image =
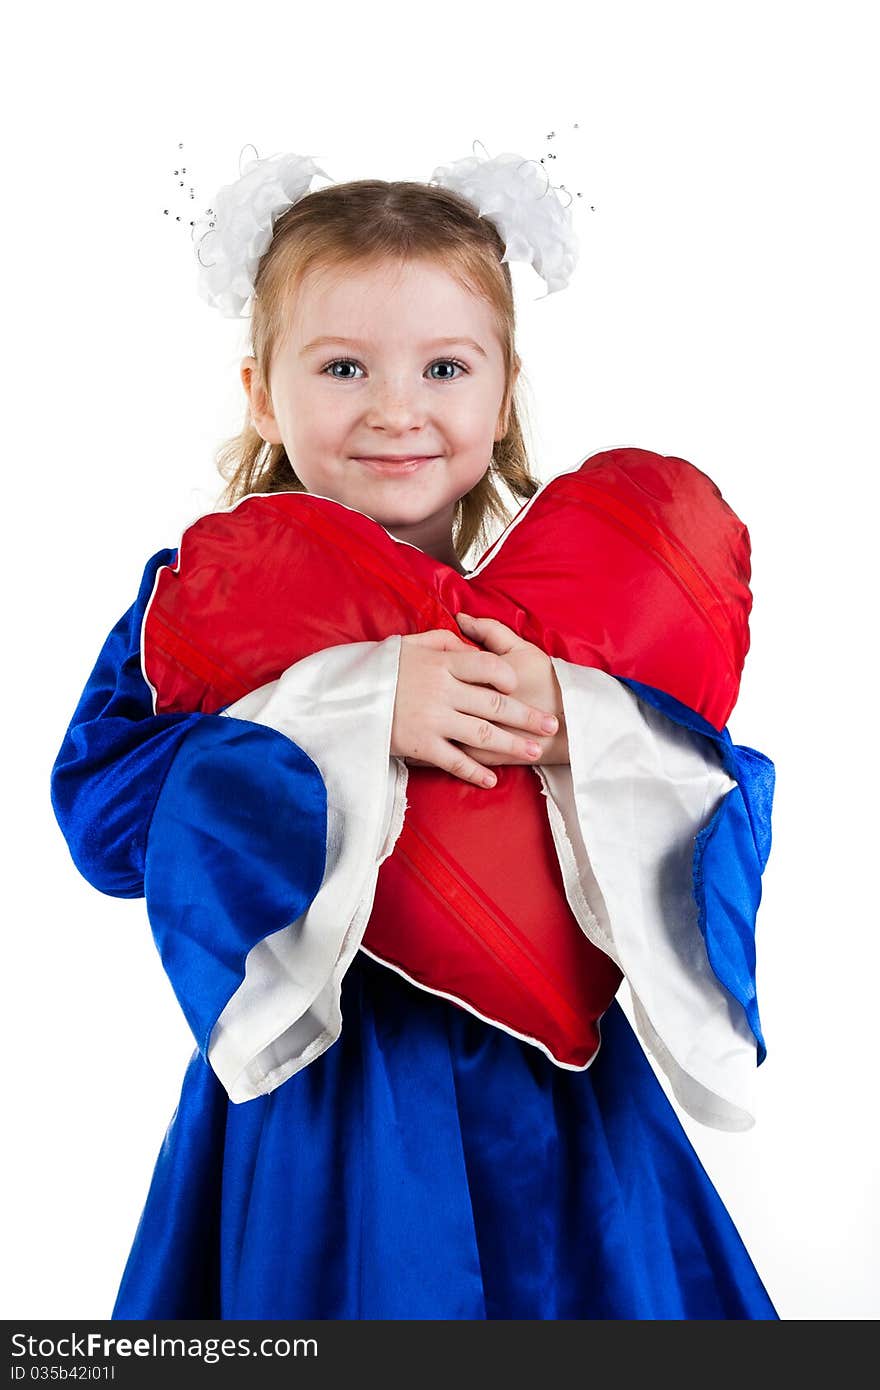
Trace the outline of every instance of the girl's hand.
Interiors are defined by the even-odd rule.
[[[510,661],[495,653],[481,650],[446,629],[402,636],[390,749],[391,754],[417,764],[435,766],[476,785],[491,786],[498,780],[483,760],[494,754],[498,763],[519,762],[534,764],[541,758],[543,721],[552,712],[523,702],[511,695],[520,680]]]
[[[543,746],[539,759],[524,759],[520,756],[509,756],[506,752],[496,753],[493,748],[482,749],[466,744],[463,751],[486,766],[511,763],[568,764],[570,760],[561,691],[550,657],[543,650],[521,638],[509,627],[497,620],[489,618],[474,618],[461,612],[455,617],[467,637],[482,644],[505,661],[517,675],[517,694],[524,701],[553,713],[557,719],[557,733],[553,736],[544,735],[539,740]]]

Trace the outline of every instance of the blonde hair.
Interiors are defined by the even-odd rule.
[[[492,519],[506,524],[512,515],[497,485],[501,481],[517,499],[530,499],[541,485],[530,469],[517,403],[514,299],[509,267],[501,259],[506,247],[496,227],[463,198],[447,189],[423,183],[358,180],[314,190],[286,211],[275,223],[272,240],[260,263],[255,280],[251,325],[251,354],[255,359],[254,377],[269,398],[270,371],[276,345],[285,334],[292,295],[309,270],[371,266],[392,259],[440,262],[466,289],[484,296],[494,312],[496,330],[503,349],[505,386],[501,417],[507,421],[506,434],[495,443],[486,474],[455,506],[452,543],[460,563],[475,542],[486,545]],[[268,444],[254,427],[249,406],[242,432],[224,442],[216,456],[216,466],[227,484],[219,502],[228,507],[247,494],[307,490],[296,474],[283,444]]]

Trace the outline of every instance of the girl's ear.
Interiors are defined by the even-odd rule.
[[[255,429],[265,441],[271,444],[280,444],[282,440],[268,394],[264,389],[255,357],[245,357],[241,364],[240,373],[243,385],[248,398],[251,416]]]

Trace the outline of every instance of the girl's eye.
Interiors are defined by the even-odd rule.
[[[356,367],[358,364],[350,359],[338,359],[328,364],[321,372],[334,376],[340,380],[350,380],[354,379],[351,375],[337,376],[333,368],[340,366]]]
[[[340,380],[353,380],[357,378],[350,374],[338,375],[333,369],[337,367],[352,367],[356,368],[361,365],[352,359],[336,359],[325,366],[321,371]],[[468,371],[464,364],[454,359],[440,359],[430,364],[429,370],[439,366],[458,368],[462,373]],[[436,381],[450,381],[458,379],[453,374],[432,377]]]
[[[467,373],[467,368],[461,363],[453,359],[442,359],[431,364],[431,368],[439,366],[459,368],[463,372]],[[434,380],[452,380],[456,379],[452,374],[441,377],[435,377]]]

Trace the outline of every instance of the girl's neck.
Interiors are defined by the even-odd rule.
[[[444,519],[445,524],[430,523],[411,526],[396,526],[387,529],[397,539],[414,545],[425,553],[461,574],[467,573],[455,552],[449,521]]]
[[[463,575],[467,572],[461,563],[452,547],[443,553],[437,553],[434,549],[429,550],[425,547],[421,547],[426,554],[431,554],[433,558],[448,566],[458,573]]]

